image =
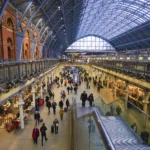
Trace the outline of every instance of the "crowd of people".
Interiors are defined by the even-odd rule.
[[[97,92],[100,92],[100,89],[103,88],[100,78],[96,77],[98,76],[92,77],[90,77],[88,73],[83,69],[81,70],[79,70],[79,74],[78,83],[75,83],[73,79],[72,72],[68,70],[61,72],[60,71],[60,75],[55,77],[54,81],[48,86],[48,95],[45,96],[46,108],[47,106],[48,111],[48,115],[52,114],[50,113],[56,114],[56,109],[58,105],[59,110],[60,120],[61,121],[63,121],[63,117],[65,112],[67,112],[70,105],[69,98],[68,100],[67,95],[74,94],[78,94],[78,88],[84,81],[84,85],[85,83],[87,89],[90,89],[90,86],[92,83],[91,81],[93,80],[93,85],[96,89],[97,87]],[[43,144],[44,138],[46,142],[48,139],[46,135],[46,132],[47,128],[45,125],[45,123],[44,122],[39,130],[37,127],[37,125],[44,120],[41,119],[41,117],[39,112],[39,108],[37,108],[35,113],[34,116],[35,122],[35,126],[32,133],[33,141],[36,145],[37,144],[38,138],[41,132],[42,145],[43,147]],[[82,107],[85,107],[86,105],[86,101],[88,101],[89,105],[89,107],[93,107],[94,97],[93,93],[90,93],[89,96],[85,90],[81,93],[80,98],[81,102],[82,100]],[[119,105],[115,108],[116,107],[112,104],[111,103],[110,110],[104,115],[109,116],[119,116],[122,114],[122,110],[120,106]],[[57,105],[55,100],[55,95],[53,91],[52,93],[52,87],[53,83],[57,88],[62,87],[64,87],[65,90],[61,90],[60,95],[60,100]],[[56,117],[51,127],[51,132],[57,134],[58,134],[59,124],[59,122],[57,118]],[[149,132],[147,131],[143,131],[140,136],[143,141],[143,143],[147,144],[148,142],[149,136]],[[131,125],[131,129],[136,133],[137,133],[137,127],[136,123],[134,123]],[[36,101],[39,102],[39,100]]]

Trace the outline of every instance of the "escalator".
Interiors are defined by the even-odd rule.
[[[96,107],[87,107],[83,108],[82,109],[81,104],[75,104],[74,109],[74,127],[75,143],[76,147],[75,150],[132,150],[130,149],[137,150],[150,150],[150,146],[143,144],[142,140],[137,136],[123,119],[122,117],[118,116],[104,116],[101,111],[100,108]]]

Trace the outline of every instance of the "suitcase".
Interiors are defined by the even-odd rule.
[[[43,122],[43,120],[44,119],[40,118],[40,122]]]
[[[51,133],[54,133],[54,125],[52,125],[51,128]]]
[[[15,127],[11,124],[9,124],[6,126],[6,130],[9,132],[11,132],[14,128]]]
[[[42,99],[40,99],[39,102],[39,106],[42,106],[44,104],[44,100]]]
[[[65,106],[64,111],[65,112],[67,112],[67,108]]]

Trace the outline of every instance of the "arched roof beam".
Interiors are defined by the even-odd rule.
[[[2,19],[2,17],[7,5],[9,1],[10,0],[3,0],[5,1],[1,3],[0,12],[0,22]]]
[[[46,17],[47,17],[47,20],[49,18],[45,11],[41,8],[41,9]],[[49,19],[49,23],[52,28],[55,28],[54,27],[50,21]],[[56,30],[54,29],[53,30],[56,34],[59,39],[59,35],[58,35]]]
[[[28,21],[24,29],[23,30],[24,34],[25,34],[33,18],[40,9],[44,4],[46,1],[47,0],[43,0],[37,7],[33,13],[28,20]],[[32,2],[30,2],[30,3],[24,12],[19,22],[17,24],[18,29],[21,25],[22,21],[25,17],[28,12],[28,11],[30,8],[32,4]]]
[[[27,0],[29,1],[24,1],[24,2],[18,5],[17,4],[17,8],[23,7],[24,6],[33,1],[31,0]]]

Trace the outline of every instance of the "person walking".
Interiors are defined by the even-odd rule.
[[[68,85],[67,89],[68,93],[69,96],[70,87]]]
[[[92,106],[92,104],[94,100],[94,97],[92,93],[91,93],[88,98],[89,104],[91,108]]]
[[[54,100],[52,103],[53,113],[56,114],[56,108],[57,104]]]
[[[119,117],[122,112],[121,107],[118,105],[116,109],[116,112]]]
[[[48,109],[48,114],[49,116],[50,112],[51,103],[49,99],[47,103],[46,104],[46,105]]]
[[[132,130],[136,133],[137,133],[137,127],[136,123],[133,123],[131,126]]]
[[[32,133],[33,143],[37,144],[39,135],[39,128],[38,130],[37,126],[35,126]]]
[[[63,80],[63,79],[61,77],[60,84],[61,82],[61,86],[62,88]]]
[[[35,123],[35,125],[39,124],[40,120],[40,115],[38,111],[36,111],[34,115]]]
[[[70,106],[70,103],[68,99],[66,101],[66,105],[68,111],[68,107]]]
[[[110,107],[110,111],[113,116],[115,113],[115,108],[112,104]]]
[[[64,104],[62,100],[61,101],[60,99],[59,104],[60,109],[62,109]]]
[[[81,95],[80,99],[82,102],[82,107],[85,107],[85,102],[87,99],[87,93],[84,91]]]
[[[74,90],[74,94],[77,94],[77,87],[75,85]]]
[[[70,90],[72,94],[73,87],[71,85]]]
[[[43,139],[45,136],[45,141],[47,141],[46,133],[47,127],[46,128],[45,123],[43,123],[41,128],[40,128],[42,140],[42,147],[43,145]]]
[[[63,120],[64,111],[61,107],[59,112],[60,116],[60,119]]]
[[[53,123],[54,125],[55,134],[59,133],[58,132],[59,124],[59,122],[56,118]]]

